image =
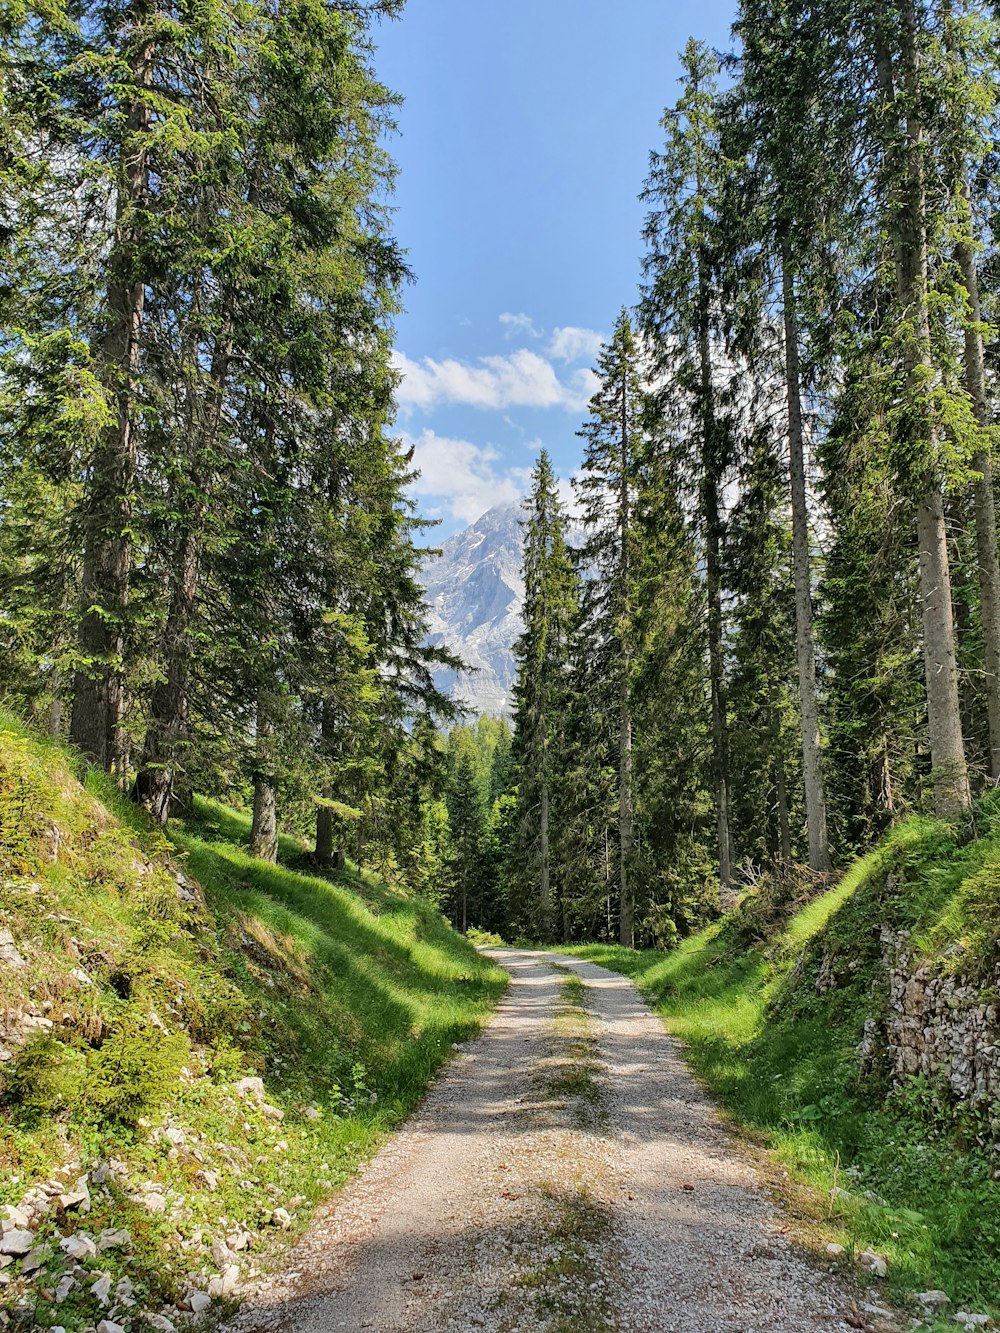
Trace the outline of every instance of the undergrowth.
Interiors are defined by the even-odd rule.
[[[68,1232],[128,1228],[131,1242],[81,1263],[134,1284],[134,1302],[115,1316],[124,1326],[205,1286],[220,1265],[207,1254],[213,1241],[250,1234],[252,1248],[238,1256],[244,1277],[277,1232],[304,1223],[312,1206],[346,1178],[414,1104],[453,1045],[472,1037],[505,986],[504,974],[457,935],[430,904],[351,866],[336,881],[306,870],[301,845],[284,838],[277,867],[247,855],[248,818],[210,801],[199,802],[193,820],[162,835],[100,775],[84,770],[73,757],[0,714],[0,928],[8,931],[19,963],[0,965],[0,1012],[6,1015],[0,1071],[0,1204],[15,1204],[61,1169],[66,1182],[90,1172],[90,1210],[51,1208],[36,1230],[43,1266],[28,1280],[16,1264],[4,1270],[0,1304],[43,1327],[84,1328],[102,1317],[85,1281],[57,1304],[52,1291],[67,1266],[57,1241]],[[240,1080],[260,1076],[264,1088],[240,1092]]]
[[[920,818],[903,823],[873,852],[856,862],[835,886],[799,906],[769,933],[760,929],[760,906],[751,901],[667,954],[594,945],[563,949],[633,978],[686,1047],[693,1068],[740,1126],[792,1174],[784,1188],[814,1244],[837,1238],[852,1252],[875,1249],[889,1260],[888,1293],[899,1301],[926,1288],[942,1288],[960,1308],[1000,1313],[1000,1158],[997,1110],[961,1111],[943,1085],[917,1078],[896,1086],[884,1059],[861,1073],[857,1051],[867,1018],[882,1019],[888,1000],[882,929],[909,933],[907,946],[918,959],[982,985],[984,1000],[994,999],[1000,914],[1000,804],[994,793],[977,810],[979,838],[962,844],[947,825]],[[824,966],[828,989],[816,987]]]

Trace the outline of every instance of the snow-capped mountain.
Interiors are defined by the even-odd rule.
[[[521,613],[523,600],[521,529],[522,505],[518,502],[496,506],[463,531],[442,542],[441,556],[428,558],[422,573],[430,611],[430,642],[445,644],[476,672],[439,671],[435,683],[445,693],[463,700],[474,714],[491,715],[509,714],[515,673],[513,646],[522,629]]]

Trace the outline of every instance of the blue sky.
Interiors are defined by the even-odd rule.
[[[423,473],[414,490],[423,514],[442,520],[439,538],[463,526],[490,507],[522,492],[539,446],[548,447],[562,476],[569,478],[579,462],[581,443],[574,434],[586,415],[594,354],[622,305],[633,304],[639,279],[643,209],[638,199],[651,149],[660,145],[659,115],[677,97],[678,52],[692,34],[716,47],[727,48],[736,0],[710,0],[695,6],[656,0],[490,0],[410,0],[402,19],[379,30],[377,68],[382,81],[405,97],[391,149],[400,167],[395,231],[418,280],[405,291],[406,313],[398,320],[397,359],[404,376],[399,395],[399,432],[416,445],[415,463]]]

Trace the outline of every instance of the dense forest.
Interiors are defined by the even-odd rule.
[[[524,521],[525,603],[513,721],[462,721],[432,681],[448,650],[429,647],[419,567],[427,537],[408,494],[411,461],[393,432],[392,326],[409,270],[391,227],[392,160],[385,147],[397,99],[376,77],[377,28],[403,1],[179,4],[71,0],[8,6],[0,33],[0,678],[7,701],[110,773],[162,824],[205,792],[253,808],[252,850],[274,860],[279,826],[311,837],[314,862],[336,868],[347,855],[425,893],[459,924],[537,940],[608,939],[664,945],[692,931],[759,876],[825,875],[911,810],[966,821],[974,793],[1000,777],[1000,580],[993,484],[1000,234],[995,178],[1000,46],[994,7],[967,1],[743,0],[730,54],[689,43],[679,98],[666,108],[642,193],[647,215],[642,287],[600,355],[575,492],[585,540],[574,550],[551,461],[539,457]]]

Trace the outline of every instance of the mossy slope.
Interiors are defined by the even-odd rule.
[[[33,1188],[89,1174],[90,1207],[53,1199],[33,1223],[41,1266],[27,1278],[20,1258],[6,1267],[0,1300],[21,1320],[78,1330],[110,1314],[127,1329],[147,1327],[142,1313],[167,1308],[235,1263],[244,1279],[277,1231],[303,1221],[314,1203],[342,1181],[414,1104],[451,1047],[474,1033],[504,987],[504,974],[483,959],[428,904],[351,867],[338,882],[295,868],[302,849],[285,841],[279,867],[257,862],[240,849],[248,831],[245,819],[213,803],[201,803],[194,821],[164,839],[94,773],[79,785],[67,754],[0,717],[0,928],[11,942],[0,948],[0,1047],[0,1204],[20,1204]],[[59,1279],[73,1274],[59,1237],[123,1227],[131,1242],[84,1259],[68,1296],[57,1302]],[[105,1272],[113,1281],[104,1310],[90,1287]],[[239,1094],[238,1080],[259,1074],[264,1095]],[[225,1255],[225,1238],[251,1247]]]

